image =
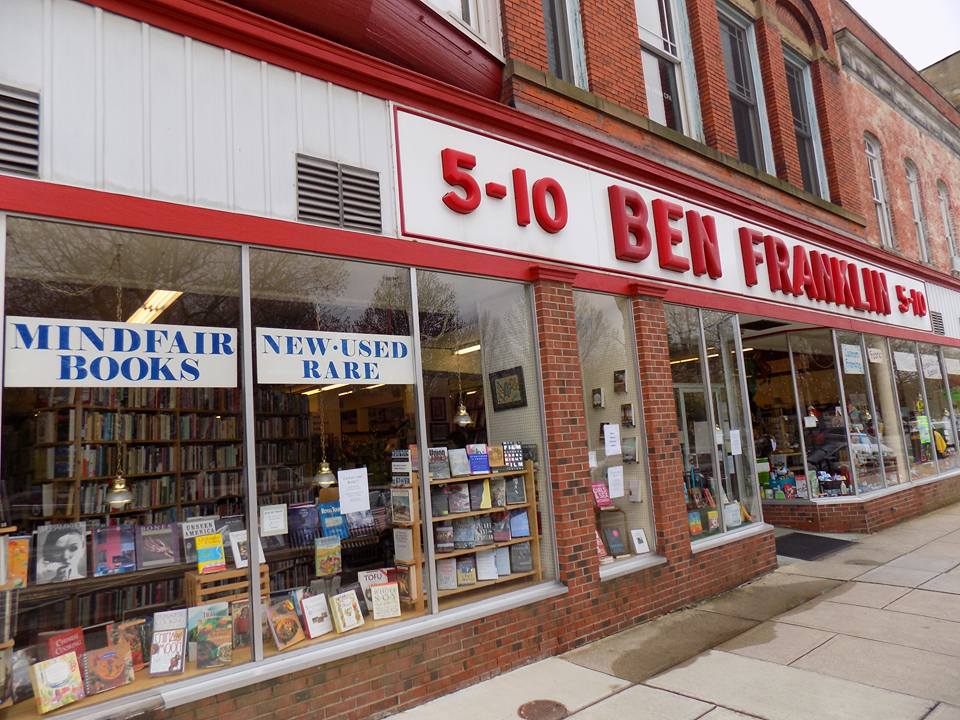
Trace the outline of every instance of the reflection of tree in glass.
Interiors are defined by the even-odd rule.
[[[409,271],[398,268],[391,274],[382,277],[374,292],[370,303],[356,322],[355,331],[359,333],[403,335],[410,335],[408,308],[410,304],[409,279]]]
[[[616,330],[608,320],[600,303],[606,303],[606,298],[601,299],[599,304],[590,297],[577,294],[575,298],[575,311],[577,335],[581,356],[581,364],[587,365],[608,352],[611,343],[616,343],[621,350],[624,346],[623,335]]]
[[[418,305],[421,337],[425,339],[443,339],[451,333],[460,333],[464,325],[459,313],[456,290],[439,275],[434,273],[418,272],[417,281]],[[435,347],[441,346],[437,344],[424,342]]]
[[[347,262],[329,258],[311,257],[290,253],[257,251],[251,254],[251,281],[253,296],[253,325],[258,326],[310,330],[339,331],[348,332],[352,330],[349,308],[338,301],[348,284],[349,271]]]

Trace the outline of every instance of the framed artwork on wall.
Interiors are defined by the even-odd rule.
[[[494,410],[499,411],[516,408],[525,407],[527,403],[522,365],[512,368],[491,373],[489,377],[491,385]]]

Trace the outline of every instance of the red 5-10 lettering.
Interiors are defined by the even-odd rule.
[[[896,285],[895,289],[898,302],[898,309],[902,314],[910,308],[915,316],[922,317],[927,314],[927,304],[924,294],[914,289],[907,291],[905,287],[901,285]]]
[[[515,167],[511,174],[516,220],[517,224],[522,227],[531,224],[531,197],[534,218],[543,230],[552,234],[561,231],[568,222],[568,209],[566,197],[561,185],[556,179],[548,177],[537,179],[529,188],[525,169]],[[478,180],[469,172],[477,166],[475,155],[449,148],[441,150],[441,163],[443,179],[449,185],[463,192],[459,193],[452,190],[443,195],[442,200],[447,207],[457,213],[469,214],[479,207],[484,194],[493,199],[499,200],[507,197],[508,189],[506,185],[494,182],[486,182],[482,191]],[[552,213],[547,201],[548,195],[552,202]]]

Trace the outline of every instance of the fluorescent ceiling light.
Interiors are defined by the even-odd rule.
[[[152,322],[167,309],[183,294],[181,291],[163,290],[158,290],[153,291],[143,304],[128,318],[127,322],[131,323],[148,324]]]
[[[480,392],[477,390],[466,391],[465,395],[469,396],[478,393],[476,392]]]
[[[312,388],[314,389],[307,390],[302,392],[301,394],[307,396],[313,395],[318,393],[322,390],[319,388]]]
[[[347,386],[347,383],[337,383],[335,384],[327,385],[321,388],[320,387],[320,391],[328,391]]]
[[[370,390],[385,386],[385,383],[380,383],[378,384],[370,385],[365,388],[366,390]]]
[[[349,390],[347,391],[338,393],[339,398],[340,397],[348,395],[353,393],[355,391],[351,390]]]
[[[463,355],[475,352],[481,349],[481,344],[474,344],[455,350],[453,354],[458,355]]]

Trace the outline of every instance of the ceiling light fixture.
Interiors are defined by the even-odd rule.
[[[174,303],[183,293],[180,291],[158,289],[153,291],[140,307],[126,321],[130,323],[147,324],[151,323]]]
[[[478,343],[473,345],[466,346],[454,351],[454,355],[464,355],[472,353],[480,350],[482,346]]]

